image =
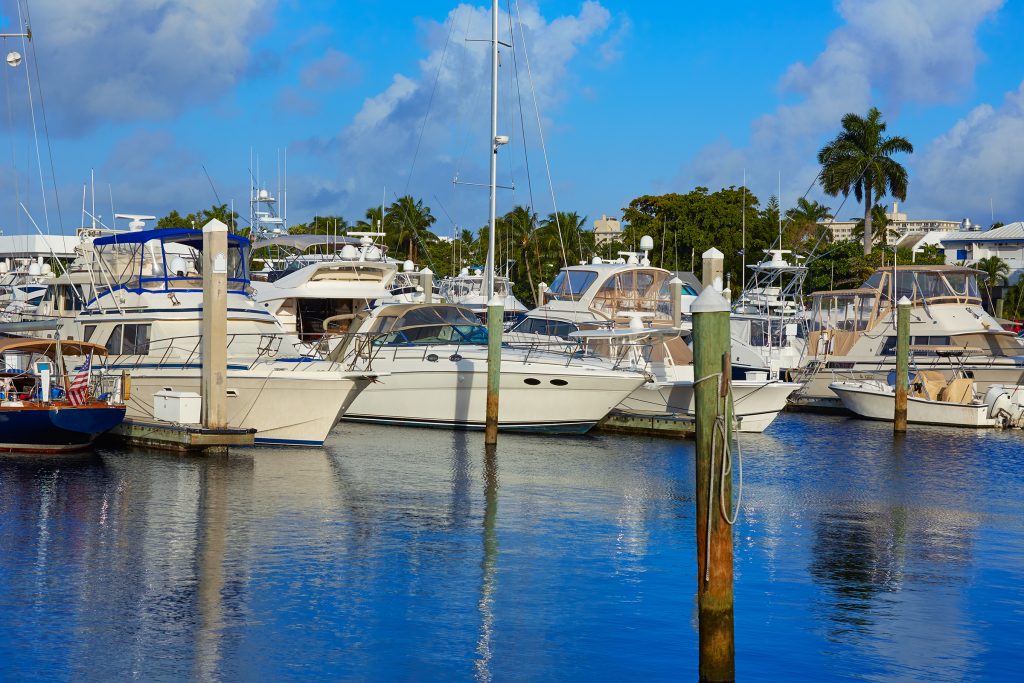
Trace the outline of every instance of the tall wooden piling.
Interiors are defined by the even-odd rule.
[[[423,302],[429,304],[433,302],[433,272],[428,267],[424,267],[420,272],[420,284],[423,290]]]
[[[702,285],[704,289],[711,287],[720,293],[724,290],[723,278],[724,266],[724,254],[717,249],[713,247],[702,254]]]
[[[897,337],[896,360],[895,398],[894,415],[894,433],[905,433],[907,429],[907,414],[909,383],[909,330],[911,301],[904,295],[897,303]]]
[[[707,286],[692,305],[696,419],[695,484],[698,585],[697,589],[699,628],[699,676],[701,681],[731,681],[735,680],[734,657],[732,528],[721,512],[732,510],[732,490],[731,475],[723,477],[723,445],[731,441],[732,429],[728,396],[730,340],[729,304],[714,286]],[[724,421],[724,430],[714,437],[720,419]]]
[[[226,385],[227,363],[227,310],[228,227],[222,222],[214,218],[202,227],[203,237],[202,277],[203,283],[203,302],[201,338],[201,364],[202,425],[209,429],[227,428],[227,393]]]
[[[503,327],[503,298],[495,293],[490,299],[487,306],[488,342],[488,354],[487,358],[488,366],[485,426],[485,444],[496,444],[497,440],[502,337]]]

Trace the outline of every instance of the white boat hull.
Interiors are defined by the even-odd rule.
[[[359,395],[344,416],[344,420],[480,430],[485,426],[487,367],[485,356],[465,357],[469,352],[463,350],[456,361],[451,361],[452,351],[441,349],[411,350],[410,357],[378,358],[373,361],[373,370],[386,374]],[[580,367],[575,364],[562,366],[506,359],[502,362],[499,407],[499,429],[556,433],[584,433],[598,423],[626,396],[644,382],[644,376],[638,373],[591,367]],[[429,353],[438,359],[432,362],[423,359]]]
[[[994,427],[998,422],[989,416],[989,406],[980,403],[968,404],[934,401],[908,395],[907,418],[908,423],[973,428]],[[876,382],[835,382],[830,387],[839,398],[847,409],[859,416],[875,420],[894,421],[895,393]]]
[[[229,370],[227,376],[227,415],[230,428],[256,428],[255,443],[270,445],[321,446],[345,409],[371,381],[358,373],[296,369],[258,366],[251,370]],[[200,373],[199,369],[131,368],[131,397],[128,403],[128,418],[154,420],[154,394],[161,390],[200,392]]]
[[[732,380],[733,399],[739,432],[763,432],[786,406],[788,396],[801,386],[797,383],[770,381]],[[684,415],[693,416],[695,412],[695,397],[692,380],[654,382],[645,384],[634,391],[618,406],[618,410],[631,414],[654,415]]]

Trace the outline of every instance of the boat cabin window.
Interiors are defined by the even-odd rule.
[[[372,331],[386,334],[374,341],[375,345],[461,344],[487,344],[487,331],[470,310],[451,306],[422,306],[408,309],[398,316],[381,316]]]
[[[813,332],[825,329],[859,332],[868,329],[872,319],[878,294],[866,290],[864,294],[854,293],[824,293],[814,295],[810,328]]]
[[[113,355],[145,355],[149,354],[150,336],[150,324],[120,324],[115,326],[105,345],[109,353]]]
[[[93,335],[96,329],[97,325],[94,324],[90,325],[85,325],[83,328],[83,341],[91,341]]]
[[[912,336],[910,339],[910,345],[915,346],[950,346],[950,336]],[[881,354],[885,356],[892,356],[896,354],[897,337],[893,336],[887,336]],[[920,355],[934,355],[934,353],[928,352],[916,352]]]
[[[568,338],[571,333],[579,329],[577,325],[569,322],[528,317],[524,319],[509,331],[514,332]]]
[[[661,312],[667,316],[671,314],[670,290],[668,284],[670,273],[652,269],[650,270],[631,270],[618,273],[610,277],[603,283],[594,300],[595,307],[603,310],[614,317],[621,312],[635,311],[646,312]]]
[[[905,296],[912,301],[940,299],[953,299],[962,300],[970,298],[976,299],[980,298],[976,274],[969,271],[921,270],[877,271],[864,284],[862,288],[879,290],[884,301],[898,300]]]
[[[547,300],[579,300],[582,294],[597,278],[598,272],[587,270],[568,270],[564,269],[559,272],[546,294]]]

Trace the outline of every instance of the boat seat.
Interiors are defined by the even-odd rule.
[[[911,394],[923,398],[930,400],[939,400],[939,395],[946,387],[946,382],[940,373],[933,371],[920,371],[911,383]]]
[[[972,402],[974,398],[974,385],[972,380],[968,378],[957,378],[949,381],[945,388],[939,393],[939,401],[964,404],[968,404]]]

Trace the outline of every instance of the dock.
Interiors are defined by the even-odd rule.
[[[205,428],[199,425],[182,424],[134,419],[128,418],[108,433],[104,438],[135,446],[205,455],[213,455],[226,454],[230,446],[253,446],[256,430],[240,428]]]
[[[693,438],[695,434],[695,422],[692,417],[680,415],[642,415],[613,411],[603,420],[599,423],[596,429],[603,432],[635,434],[671,438]]]

